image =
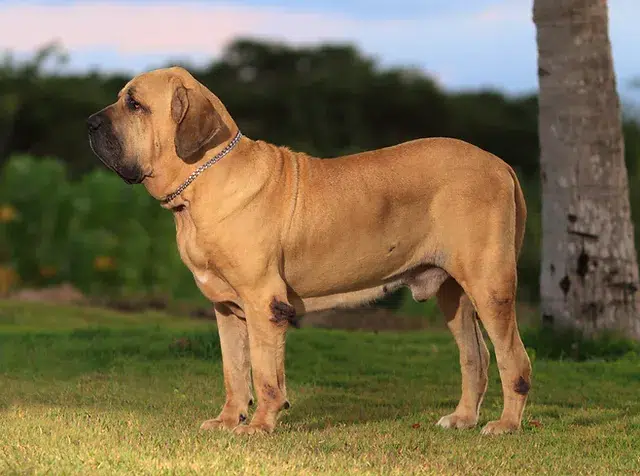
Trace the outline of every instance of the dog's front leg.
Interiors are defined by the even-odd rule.
[[[201,429],[232,429],[247,420],[248,408],[252,399],[250,385],[251,380],[248,331],[246,321],[237,316],[226,306],[217,304],[215,308],[216,318],[221,346],[226,400],[221,412],[215,419],[207,420],[201,425]]]
[[[295,309],[288,301],[284,292],[277,293],[261,293],[262,299],[255,299],[245,310],[249,335],[250,353],[254,387],[257,397],[258,405],[250,424],[237,426],[234,431],[239,434],[252,434],[258,432],[270,433],[275,427],[278,415],[281,410],[289,407],[286,392],[284,363],[285,359],[285,338],[288,325],[295,318]]]

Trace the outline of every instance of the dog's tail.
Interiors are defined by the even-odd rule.
[[[527,212],[526,204],[523,192],[515,172],[511,166],[507,165],[510,174],[511,174],[514,184],[514,197],[516,218],[515,229],[515,243],[516,259],[518,258],[523,244],[526,226]]]

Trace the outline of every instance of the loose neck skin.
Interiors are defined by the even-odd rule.
[[[204,171],[177,197],[169,203],[164,203],[163,200],[178,189],[188,178],[199,167],[218,154],[225,148],[237,133],[236,128],[232,138],[214,147],[208,148],[198,153],[198,158],[188,163],[181,159],[173,152],[169,161],[172,167],[157,167],[152,176],[145,179],[143,183],[151,196],[160,201],[163,208],[172,208],[177,205],[180,198],[185,196],[192,187],[213,169],[215,168],[218,174],[224,176],[228,174],[229,162],[233,160],[238,161],[238,149],[245,149],[248,139],[242,137],[231,151],[209,169]]]

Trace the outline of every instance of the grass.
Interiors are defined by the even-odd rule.
[[[218,340],[212,322],[176,318],[157,313],[129,315],[94,309],[0,302],[0,474],[20,473],[87,474],[405,474],[640,474],[640,367],[637,354],[631,351],[609,360],[543,360],[536,351],[533,386],[521,433],[502,437],[481,437],[478,430],[448,431],[435,427],[433,422],[456,407],[460,384],[457,349],[446,332],[379,333],[332,331],[313,329],[291,330],[288,340],[287,367],[291,410],[285,412],[274,435],[243,438],[226,433],[197,431],[201,421],[216,415],[224,398]],[[496,366],[492,361],[489,390],[481,413],[481,424],[498,417],[502,406]]]

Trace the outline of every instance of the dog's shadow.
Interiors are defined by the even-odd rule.
[[[443,396],[442,388],[438,394],[421,389],[424,395],[411,389],[399,396],[396,388],[390,389],[380,388],[374,391],[363,392],[357,387],[351,388],[345,387],[336,392],[325,389],[316,391],[292,391],[292,408],[283,412],[281,419],[282,423],[307,431],[321,430],[336,426],[348,426],[410,419],[414,423],[435,423],[438,417],[453,411],[458,402],[455,398],[439,398],[435,395]]]

